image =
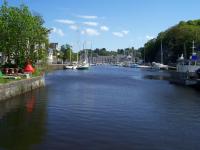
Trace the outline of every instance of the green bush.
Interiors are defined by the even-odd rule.
[[[39,69],[35,69],[35,72],[31,75],[34,77],[41,76],[43,72],[43,70],[38,68]]]

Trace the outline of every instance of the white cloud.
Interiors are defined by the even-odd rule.
[[[121,38],[128,34],[130,32],[127,30],[123,30],[120,32],[113,32],[113,35],[118,37],[122,37]]]
[[[126,35],[130,32],[128,30],[124,30],[121,32],[125,35]]]
[[[115,32],[111,33],[115,36],[123,38],[121,37],[124,37],[124,34],[120,32]]]
[[[146,34],[146,39],[149,40],[153,39],[155,37],[147,35]]]
[[[99,28],[103,31],[109,31],[109,28],[106,26],[102,26]]]
[[[98,17],[97,16],[89,15],[78,15],[77,17],[84,19],[97,19]]]
[[[62,37],[65,35],[63,31],[61,29],[53,27],[52,33],[54,33]]]
[[[84,35],[85,34],[85,30],[82,30],[81,33],[82,34]]]
[[[81,30],[81,34],[92,36],[98,36],[100,34],[97,30],[89,28],[86,29],[82,31]]]
[[[56,22],[64,24],[71,25],[72,25],[76,23],[72,20],[64,19],[59,19],[54,21],[56,21]]]
[[[77,31],[78,30],[78,26],[76,25],[71,25],[68,27],[72,30]]]
[[[96,22],[83,22],[84,25],[91,26],[98,26],[98,23]]]

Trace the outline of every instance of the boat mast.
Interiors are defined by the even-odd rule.
[[[136,60],[135,51],[133,47],[132,48],[132,56],[133,60],[132,60],[135,65]]]
[[[187,55],[186,48],[185,42],[184,44],[184,58],[187,59]]]
[[[85,61],[84,59],[84,61],[87,63],[88,63],[87,52],[86,48],[85,47],[86,41],[84,41],[83,45],[83,49],[85,53],[84,56]]]
[[[73,46],[70,46],[69,44],[69,61],[71,65],[72,63],[72,57],[71,50]]]
[[[161,64],[163,64],[163,51],[162,40],[161,41]]]
[[[71,63],[71,49],[69,49],[70,51],[70,65]]]
[[[145,45],[144,47],[144,65],[145,63]]]
[[[77,53],[77,63],[78,65],[78,61],[79,55],[78,57],[79,53],[78,51]]]
[[[90,64],[94,63],[92,61],[92,45],[93,47],[92,42],[91,40],[91,53],[90,60]]]
[[[192,55],[196,55],[195,50],[195,41],[193,40],[192,53]],[[195,67],[197,63],[197,62],[195,59]]]
[[[192,52],[194,55],[195,51],[194,53],[195,47],[195,41],[193,40]]]
[[[86,59],[86,55],[85,48],[84,43],[85,45],[85,41],[84,40],[83,45],[84,57],[84,59]]]

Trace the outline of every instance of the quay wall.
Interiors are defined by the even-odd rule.
[[[41,77],[35,77],[28,79],[21,80],[12,82],[10,83],[4,84],[0,84],[0,101],[16,96],[33,90],[37,88],[45,86],[45,81],[44,76],[39,76]]]
[[[64,64],[49,64],[48,66],[48,70],[62,70],[64,66]]]

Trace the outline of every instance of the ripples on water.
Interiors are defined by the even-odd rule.
[[[122,149],[129,150],[196,150],[200,149],[200,145],[199,141],[200,137],[200,105],[199,92],[189,88],[169,84],[166,80],[155,80],[149,77],[162,76],[167,77],[167,73],[163,72],[151,72],[137,69],[110,67],[94,67],[87,71],[78,71],[62,70],[51,73],[46,76],[46,80],[47,86],[37,90],[4,102],[0,104],[0,147],[3,149],[48,149],[99,150],[109,149],[120,150]]]

